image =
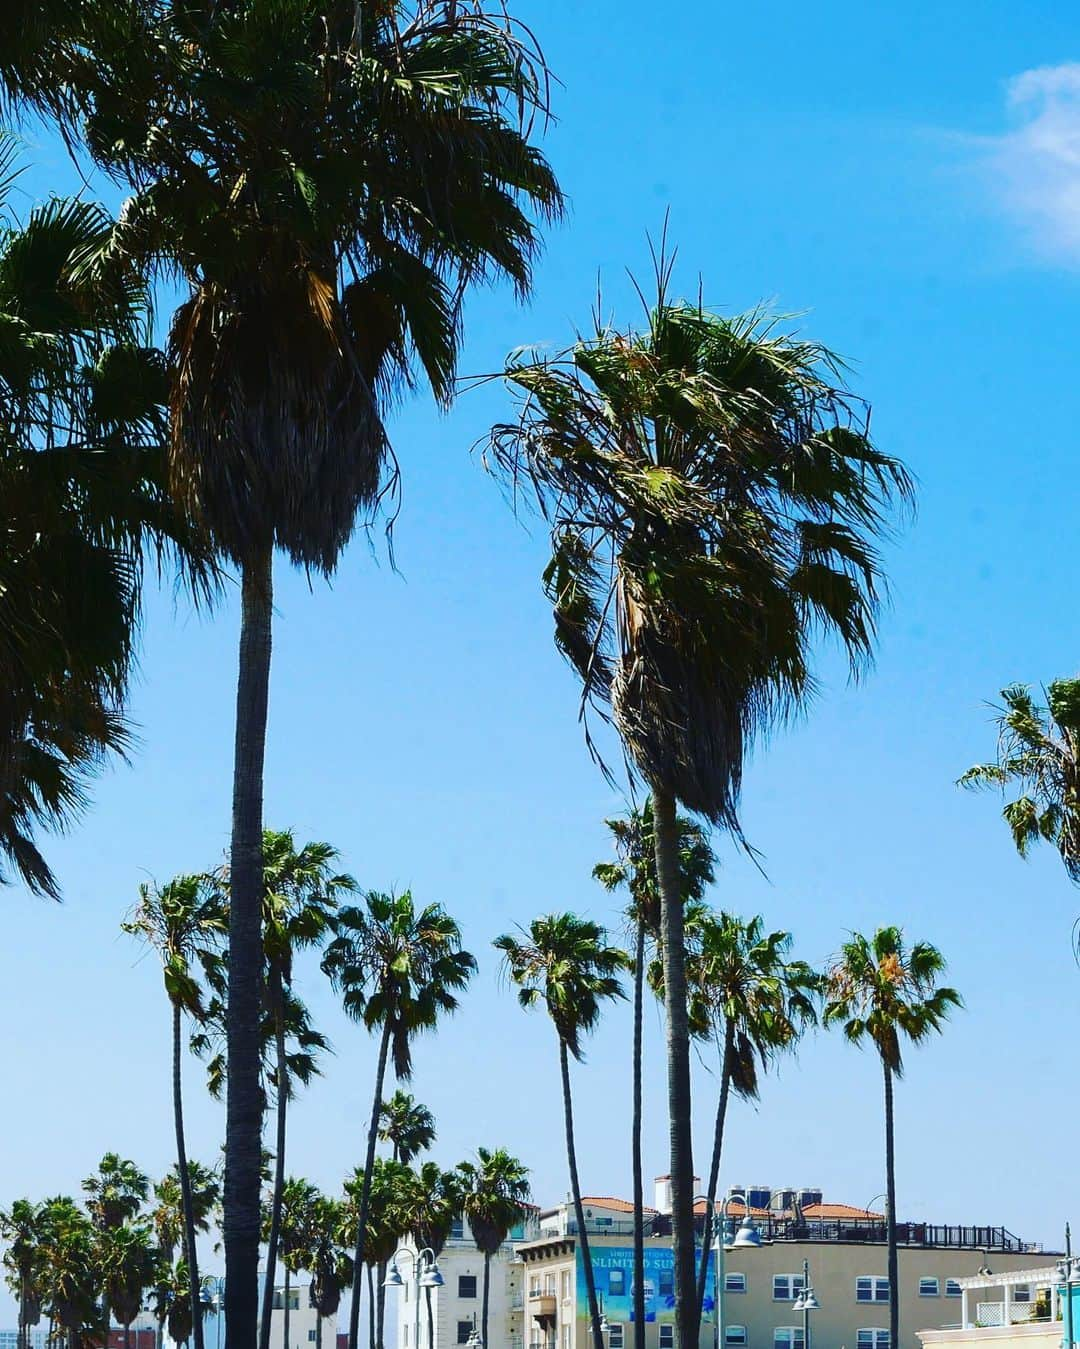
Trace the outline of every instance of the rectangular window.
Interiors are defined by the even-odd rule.
[[[802,1327],[778,1327],[774,1330],[773,1349],[805,1349]]]
[[[856,1281],[856,1301],[862,1303],[889,1303],[889,1284],[888,1279],[875,1276],[859,1276]]]
[[[778,1274],[773,1276],[773,1301],[794,1301],[802,1291],[804,1280],[801,1274]]]
[[[458,1275],[458,1297],[464,1299],[475,1299],[477,1296],[477,1276],[473,1275]]]
[[[549,1273],[545,1275],[544,1284],[544,1291],[546,1295],[554,1297],[556,1290],[556,1281],[554,1273]]]
[[[625,1296],[625,1273],[623,1269],[619,1268],[612,1268],[609,1270],[608,1283],[608,1291],[613,1296]]]
[[[610,1349],[624,1349],[624,1327],[622,1323],[617,1323],[613,1322],[609,1324],[608,1345]]]
[[[317,1338],[317,1330],[313,1328],[309,1329],[307,1337],[309,1342],[314,1343]]]
[[[536,1297],[540,1295],[541,1286],[538,1274],[530,1277],[529,1292],[529,1297]]]
[[[469,1342],[472,1331],[473,1325],[471,1321],[467,1320],[457,1320],[456,1343],[459,1345],[463,1345]]]
[[[957,1279],[946,1279],[945,1288],[945,1297],[962,1297],[962,1289]]]
[[[402,1328],[403,1332],[403,1346],[409,1346],[409,1326],[406,1322]]]
[[[667,1268],[661,1268],[658,1272],[658,1294],[662,1297],[672,1296],[674,1291],[674,1281],[673,1268],[669,1267]]]
[[[571,1349],[573,1332],[573,1326],[569,1323],[564,1323],[562,1327],[562,1339],[563,1349]]]
[[[874,1328],[867,1328],[857,1330],[857,1349],[889,1349],[890,1334],[888,1329]]]
[[[561,1288],[562,1298],[565,1302],[571,1298],[571,1276],[569,1270],[563,1270],[561,1276]]]
[[[659,1337],[658,1341],[659,1349],[674,1349],[674,1326],[670,1323],[661,1323],[659,1326]]]
[[[464,1222],[462,1218],[455,1218],[452,1222],[450,1232],[450,1238],[454,1240],[460,1240],[464,1238]]]
[[[725,1344],[743,1346],[747,1345],[747,1331],[744,1325],[735,1325],[725,1326]]]
[[[747,1289],[747,1282],[745,1273],[733,1272],[725,1274],[725,1293],[740,1294],[746,1293]]]
[[[1030,1303],[1032,1300],[1031,1286],[1024,1284],[1013,1285],[1012,1294],[1012,1301],[1019,1303]]]
[[[935,1277],[922,1277],[919,1281],[919,1287],[918,1289],[920,1297],[935,1297],[939,1295],[939,1280]]]

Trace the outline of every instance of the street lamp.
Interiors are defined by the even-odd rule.
[[[793,1311],[802,1312],[803,1324],[803,1349],[810,1349],[810,1329],[809,1316],[810,1312],[822,1309],[810,1282],[809,1267],[808,1259],[804,1259],[803,1266],[803,1286],[802,1291],[793,1305]]]
[[[598,1297],[599,1321],[598,1326],[601,1335],[607,1335],[610,1329],[610,1325],[604,1312],[603,1301],[603,1294],[599,1292]]]
[[[474,1312],[473,1317],[473,1325],[472,1330],[466,1342],[466,1349],[482,1349],[483,1345],[483,1341],[478,1331],[476,1323],[476,1315]]]
[[[1064,1284],[1064,1322],[1066,1334],[1066,1349],[1073,1349],[1074,1342],[1073,1333],[1072,1286],[1080,1284],[1080,1273],[1072,1257],[1070,1224],[1065,1224],[1065,1258],[1057,1264],[1057,1274]]]
[[[383,1283],[383,1288],[401,1288],[404,1283],[397,1262],[399,1256],[407,1256],[411,1257],[416,1275],[416,1286],[413,1349],[419,1349],[420,1339],[420,1288],[440,1288],[444,1283],[444,1278],[439,1268],[436,1255],[429,1246],[418,1251],[406,1244],[398,1248],[391,1260],[388,1271]],[[481,1343],[477,1336],[477,1344]]]
[[[744,1210],[742,1221],[737,1231],[729,1229],[727,1211],[736,1196],[726,1195],[718,1206],[720,1217],[719,1223],[714,1222],[716,1253],[716,1343],[722,1346],[724,1331],[724,1306],[725,1292],[724,1253],[726,1249],[737,1250],[759,1248],[762,1244],[761,1234],[752,1218],[746,1193],[739,1200]]]

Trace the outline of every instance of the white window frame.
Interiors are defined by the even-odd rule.
[[[607,1342],[610,1349],[626,1349],[625,1342],[625,1327],[624,1323],[618,1322],[609,1322],[608,1337]]]
[[[800,1273],[779,1273],[773,1275],[772,1298],[773,1302],[792,1302],[796,1301],[803,1288],[804,1276]],[[787,1295],[778,1295],[777,1286],[780,1280],[784,1280],[789,1291]]]
[[[724,1331],[724,1341],[725,1345],[737,1346],[746,1346],[748,1342],[747,1329],[745,1325],[734,1324],[730,1325],[726,1325]]]
[[[855,1299],[858,1304],[865,1305],[889,1305],[889,1281],[887,1277],[872,1275],[861,1275],[856,1277],[855,1286]],[[858,1286],[862,1283],[870,1283],[870,1297],[860,1297],[860,1290]],[[884,1296],[880,1296],[883,1291]]]
[[[1027,1305],[1034,1301],[1032,1289],[1032,1285],[1028,1284],[1017,1284],[1012,1286],[1012,1301]]]
[[[608,1291],[611,1296],[617,1296],[621,1297],[625,1296],[628,1282],[626,1270],[618,1266],[614,1266],[608,1269]],[[611,1276],[616,1273],[621,1279],[621,1290],[617,1292],[611,1289]]]
[[[962,1289],[958,1280],[953,1278],[946,1278],[945,1285],[944,1296],[952,1298],[962,1298]]]
[[[876,1327],[857,1328],[856,1337],[856,1349],[889,1349],[889,1343],[890,1333],[888,1328]],[[863,1340],[862,1336],[871,1336],[869,1344]]]
[[[670,1322],[664,1322],[659,1325],[658,1330],[658,1349],[674,1349],[674,1324]],[[665,1333],[666,1331],[667,1337],[665,1342]]]
[[[748,1290],[748,1281],[745,1273],[737,1271],[733,1271],[725,1273],[725,1283],[724,1290],[725,1294],[745,1294]],[[739,1282],[735,1285],[731,1284],[733,1279]]]
[[[936,1297],[940,1296],[940,1284],[939,1279],[935,1276],[921,1276],[919,1280],[918,1291],[920,1297]]]
[[[801,1326],[780,1326],[773,1329],[773,1341],[774,1349],[804,1349],[803,1330]]]

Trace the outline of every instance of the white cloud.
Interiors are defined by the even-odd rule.
[[[1080,61],[1028,70],[1010,80],[1007,91],[1009,113],[1015,125],[1003,135],[980,140],[983,164],[991,176],[993,190],[1006,209],[1022,223],[1039,251],[1080,266]]]

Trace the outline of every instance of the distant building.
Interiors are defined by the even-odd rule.
[[[1080,1345],[1080,1289],[1074,1284],[1070,1290],[1071,1302],[1067,1302],[1061,1261],[1035,1268],[1010,1269],[996,1273],[986,1272],[958,1280],[961,1298],[959,1323],[921,1330],[917,1335],[923,1346],[953,1346],[957,1349],[1068,1349],[1070,1337],[1074,1346]]]
[[[288,1343],[285,1342],[285,1293],[284,1286],[275,1287],[271,1320],[270,1343],[271,1349],[314,1349],[319,1340],[317,1311],[310,1305],[309,1285],[289,1284],[289,1328]],[[322,1349],[335,1349],[337,1342],[337,1313],[322,1319],[322,1330],[321,1341]]]

